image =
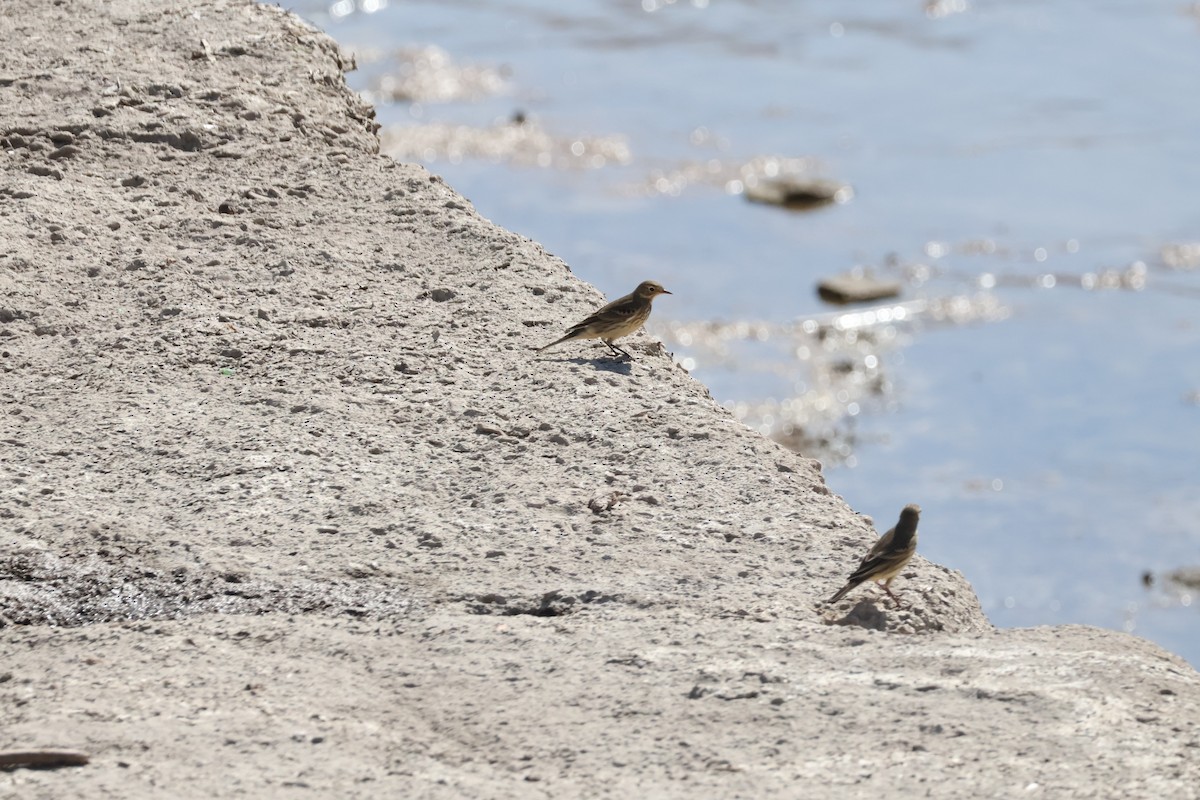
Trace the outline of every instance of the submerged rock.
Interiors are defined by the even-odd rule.
[[[902,285],[898,282],[880,280],[859,270],[824,278],[818,283],[817,292],[820,298],[828,303],[847,304],[873,301],[897,297],[901,293]]]
[[[762,181],[747,185],[744,192],[746,199],[752,202],[776,205],[793,210],[808,210],[831,204],[848,202],[853,196],[853,189],[848,185],[833,180],[792,177],[782,177]]]

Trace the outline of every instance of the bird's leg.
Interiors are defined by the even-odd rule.
[[[614,355],[622,356],[631,361],[635,359],[624,349],[616,345],[613,341],[606,339],[601,339],[609,348]]]
[[[893,601],[898,609],[904,607],[898,597],[894,594],[890,588],[891,578],[889,578],[886,582],[880,584],[884,590]]]

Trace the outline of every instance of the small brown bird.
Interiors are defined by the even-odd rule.
[[[643,326],[650,314],[653,299],[660,294],[672,294],[655,281],[643,281],[633,292],[606,305],[569,329],[566,335],[543,347],[539,348],[539,352],[566,341],[578,339],[601,339],[613,353],[632,360],[632,356],[622,348],[614,344],[614,340],[633,333]]]
[[[905,567],[916,551],[918,522],[921,509],[916,503],[903,507],[897,524],[880,537],[842,588],[826,602],[834,604],[867,579],[879,582],[898,607],[900,602],[890,588],[891,581]]]

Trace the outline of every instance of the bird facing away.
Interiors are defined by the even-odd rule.
[[[619,355],[632,360],[632,356],[622,348],[614,344],[614,340],[633,333],[642,327],[650,315],[653,299],[660,294],[672,294],[655,281],[643,281],[632,293],[611,302],[570,328],[564,336],[540,348],[539,352],[564,342],[577,339],[601,339],[614,355]]]
[[[834,604],[860,584],[869,580],[877,581],[897,605],[901,605],[899,599],[891,592],[890,585],[895,576],[905,567],[916,551],[917,535],[920,507],[915,504],[909,504],[902,509],[898,523],[879,538],[841,589],[826,602]]]

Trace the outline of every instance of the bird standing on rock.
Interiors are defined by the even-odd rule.
[[[905,567],[916,551],[918,522],[921,509],[917,504],[908,504],[902,510],[898,523],[881,537],[862,560],[859,566],[840,590],[826,602],[834,604],[860,584],[868,580],[873,580],[881,584],[884,590],[899,607],[901,602],[890,589],[891,580]]]
[[[543,347],[539,348],[539,352],[564,342],[577,339],[601,339],[613,354],[632,360],[632,356],[622,348],[614,344],[614,340],[633,333],[642,327],[650,315],[653,299],[660,294],[672,294],[655,281],[643,281],[633,292],[606,305],[569,329],[566,335]]]

